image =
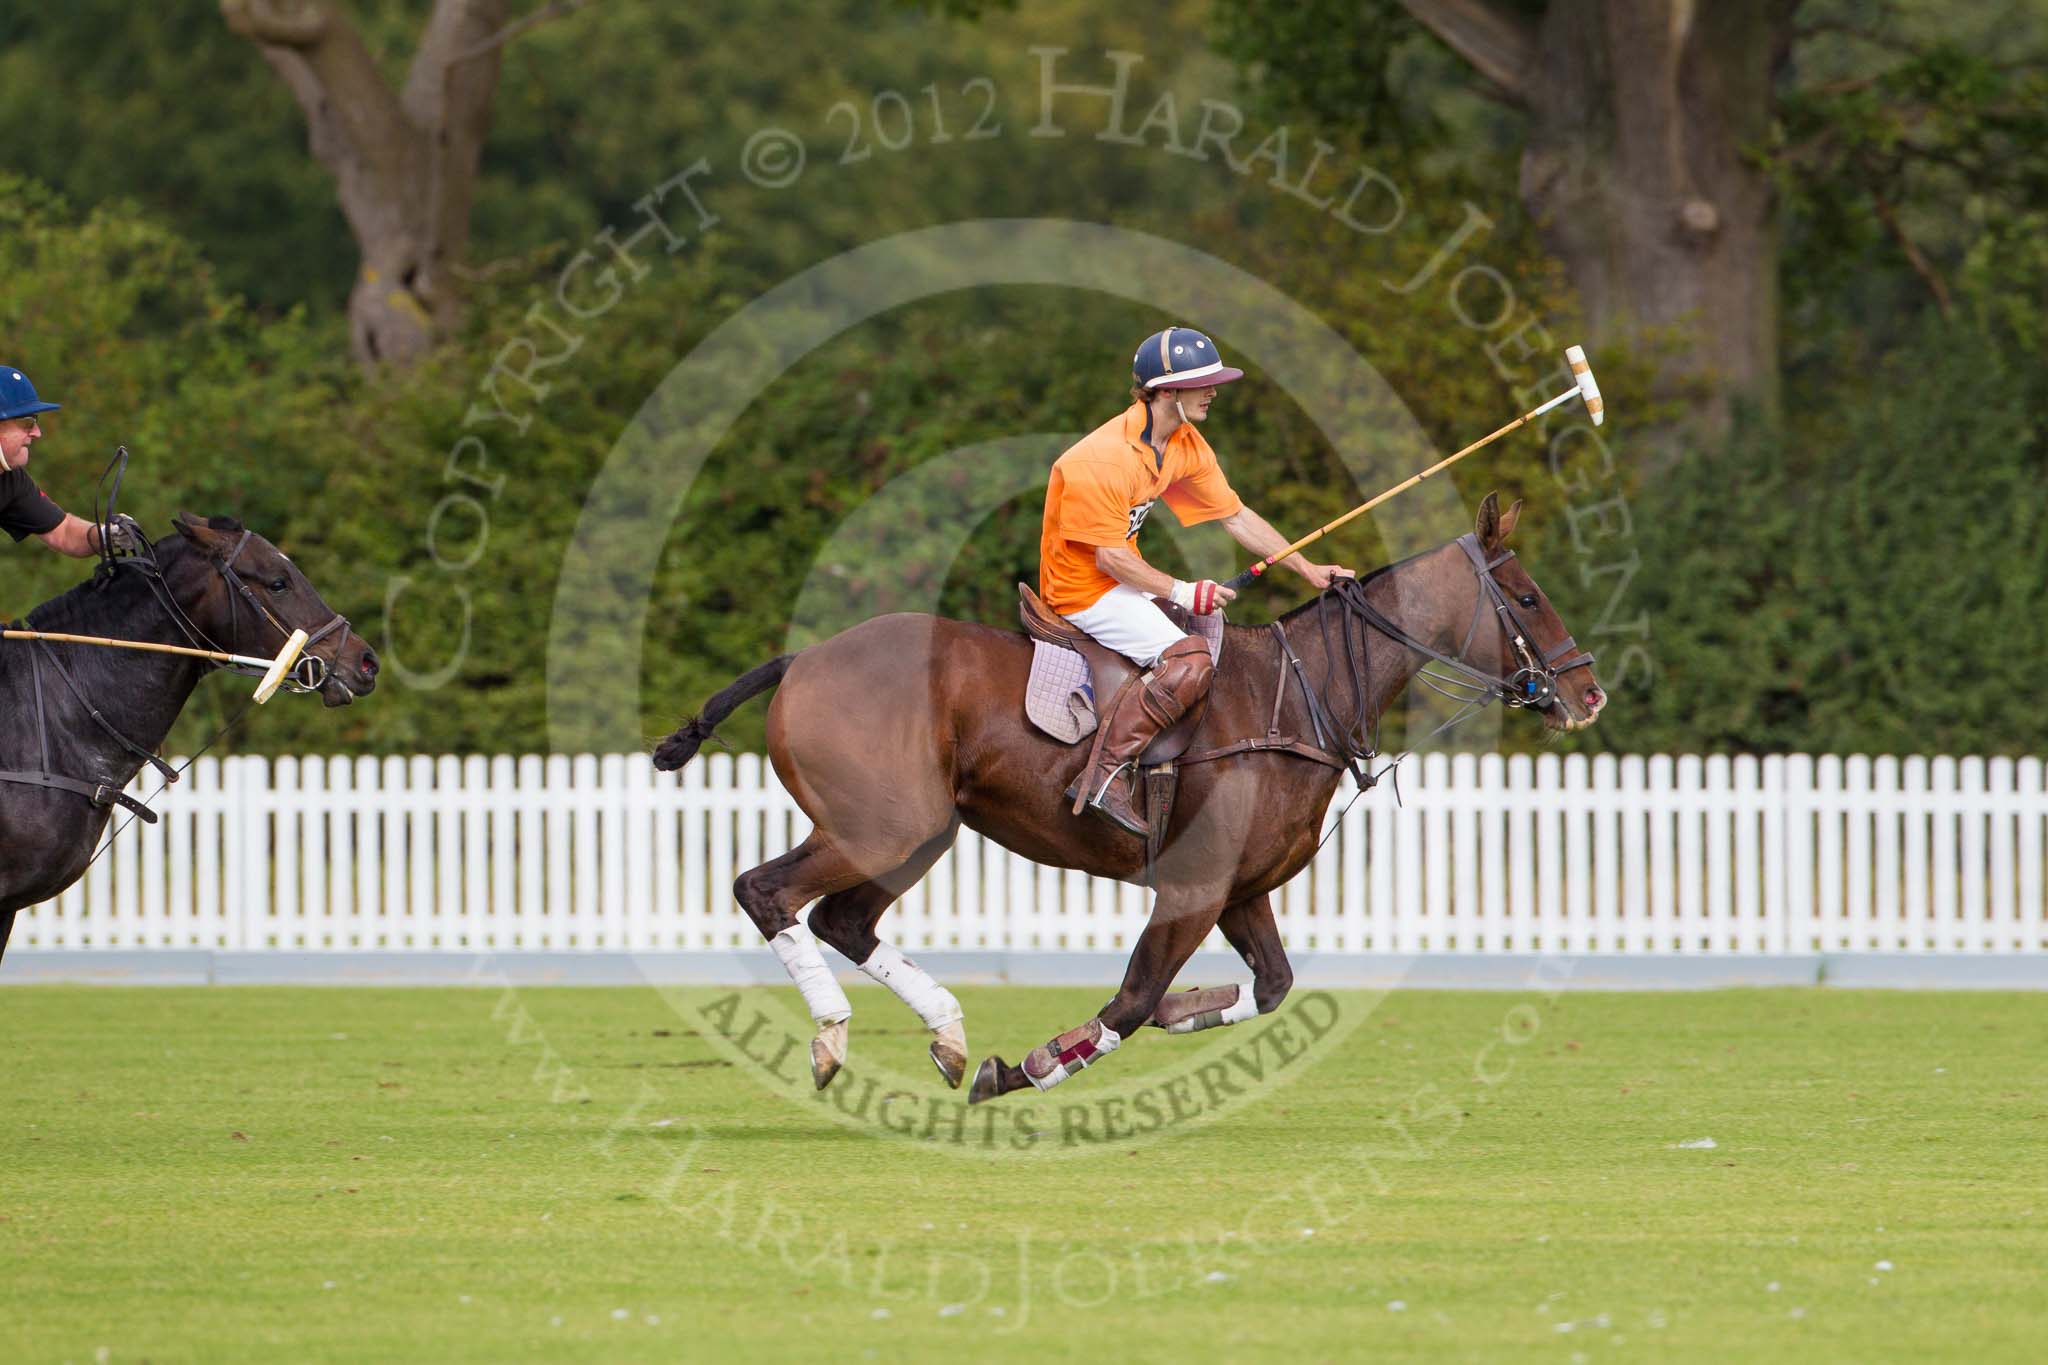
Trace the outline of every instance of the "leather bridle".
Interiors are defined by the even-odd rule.
[[[1463,659],[1468,654],[1485,615],[1486,598],[1490,597],[1505,640],[1522,666],[1504,678],[1492,679],[1474,669],[1470,671],[1496,689],[1502,702],[1510,707],[1546,710],[1557,701],[1557,676],[1579,666],[1589,666],[1595,661],[1591,651],[1581,652],[1570,633],[1538,656],[1528,642],[1531,634],[1494,576],[1495,569],[1516,557],[1513,550],[1502,550],[1488,560],[1474,535],[1469,533],[1456,542],[1465,553],[1481,586],[1481,598],[1475,602],[1474,619],[1460,648],[1458,662],[1463,668],[1472,669]]]
[[[1531,632],[1493,574],[1516,554],[1502,549],[1489,558],[1473,532],[1457,539],[1479,584],[1472,621],[1456,654],[1445,653],[1417,639],[1367,600],[1365,581],[1338,577],[1326,591],[1342,605],[1342,654],[1331,653],[1325,618],[1325,653],[1347,661],[1356,708],[1353,725],[1344,738],[1354,757],[1368,759],[1377,755],[1377,736],[1365,715],[1368,704],[1364,682],[1364,641],[1355,639],[1354,623],[1361,623],[1430,660],[1416,676],[1419,681],[1462,705],[1458,711],[1431,733],[1447,731],[1497,700],[1510,707],[1545,711],[1558,703],[1558,675],[1593,662],[1592,652],[1582,651],[1569,634],[1539,655],[1531,644]],[[1468,660],[1474,644],[1489,614],[1498,622],[1507,650],[1519,666],[1503,675],[1483,670]]]
[[[339,631],[335,650],[337,659],[353,629],[347,618],[338,613],[308,636],[301,656],[283,682],[287,689],[301,693],[318,691],[331,678],[347,688],[346,681],[334,675],[327,661],[312,654],[313,646]],[[142,551],[134,557],[110,561],[116,567],[131,567],[144,573],[156,599],[194,647],[221,652],[235,652],[216,641],[197,625],[172,595],[155,560],[153,544],[145,541]],[[245,529],[229,554],[219,559],[209,558],[209,563],[236,595],[276,631],[280,649],[293,631],[262,601],[232,567],[255,533]],[[250,665],[215,663],[208,666],[251,676],[259,676],[262,670]],[[237,596],[229,597],[229,639],[238,636]]]
[[[118,498],[130,455],[121,445],[103,473],[95,499],[95,519],[100,529],[100,562],[94,577],[128,567],[144,573],[155,597],[192,646],[221,653],[244,652],[221,646],[196,625],[170,592],[155,558],[154,545],[131,520],[128,526],[140,544],[132,554],[118,555],[112,547],[111,536]],[[314,646],[338,629],[342,634],[334,649],[337,660],[353,625],[339,613],[307,637],[300,657],[281,685],[300,694],[317,691],[332,675],[328,664],[311,653]],[[293,631],[268,609],[231,567],[255,533],[244,528],[234,548],[224,559],[208,559],[218,573],[256,613],[278,632],[280,649],[289,639]],[[214,662],[211,667],[249,676],[262,676],[263,670],[252,666]],[[236,634],[236,608],[234,598],[229,598],[230,638]],[[346,689],[347,681],[335,678]]]

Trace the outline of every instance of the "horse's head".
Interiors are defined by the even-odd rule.
[[[326,706],[345,705],[373,690],[380,665],[376,654],[339,614],[333,611],[290,558],[263,537],[224,517],[202,519],[181,513],[173,521],[178,535],[202,557],[209,569],[180,585],[179,604],[194,627],[223,650],[251,655],[276,655],[293,629],[304,629],[309,636],[304,655],[324,665],[318,687]]]
[[[1594,674],[1591,655],[1580,650],[1550,601],[1506,544],[1517,522],[1522,504],[1518,500],[1503,513],[1496,493],[1489,493],[1481,504],[1470,542],[1478,554],[1467,553],[1479,583],[1466,661],[1476,668],[1494,673],[1511,684],[1510,703],[1542,711],[1547,728],[1567,732],[1592,725],[1607,699]],[[1489,616],[1497,623],[1490,628],[1484,622]]]

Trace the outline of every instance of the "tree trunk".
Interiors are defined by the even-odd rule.
[[[1774,106],[1774,83],[1792,42],[1792,0],[1554,0],[1534,25],[1491,0],[1402,0],[1410,12],[1531,114],[1520,177],[1520,197],[1581,296],[1596,346],[1654,340],[1674,347],[1662,376],[1663,395],[1684,399],[1712,431],[1724,430],[1734,400],[1748,399],[1773,412],[1778,386],[1779,246],[1772,185],[1748,154],[1768,133]]]
[[[460,317],[461,292],[455,271],[466,249],[474,187],[499,72],[506,0],[436,0],[401,92],[390,88],[352,22],[328,0],[221,0],[222,15],[232,31],[251,40],[292,91],[307,118],[311,153],[335,175],[338,201],[362,257],[348,304],[352,353],[364,364],[408,365],[422,356]]]

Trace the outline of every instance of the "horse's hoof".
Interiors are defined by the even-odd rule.
[[[848,1022],[842,1020],[833,1023],[822,1025],[811,1043],[811,1056],[815,1087],[822,1091],[838,1074],[846,1058],[848,1047]]]
[[[936,1038],[930,1046],[930,1057],[950,1088],[959,1089],[968,1063],[963,1021],[954,1021],[935,1030]]]
[[[1005,1065],[999,1056],[991,1055],[982,1062],[969,1091],[968,1100],[970,1105],[980,1104],[1001,1095],[1000,1077]]]

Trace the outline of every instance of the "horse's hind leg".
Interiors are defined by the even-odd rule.
[[[1148,1023],[1173,1033],[1189,1033],[1232,1024],[1277,1009],[1292,987],[1292,971],[1272,913],[1269,896],[1263,895],[1228,905],[1218,918],[1217,927],[1254,973],[1254,982],[1250,993],[1239,985],[1199,988],[1165,995]]]
[[[1097,1017],[1033,1050],[1020,1065],[1008,1065],[995,1055],[983,1060],[970,1091],[969,1103],[978,1103],[1028,1086],[1048,1090],[1118,1047],[1123,1039],[1153,1016],[1173,979],[1217,921],[1217,909],[1197,910],[1162,893],[1149,923],[1133,949],[1122,987]]]
[[[817,936],[857,964],[867,976],[892,990],[935,1034],[929,1053],[948,1085],[957,1088],[963,1079],[967,1058],[963,1013],[955,997],[913,961],[875,934],[875,927],[890,905],[926,874],[952,843],[959,827],[957,818],[944,833],[927,842],[902,866],[871,881],[827,896],[809,913],[809,924]]]
[[[818,1029],[811,1046],[814,1081],[820,1090],[837,1074],[845,1059],[851,1005],[826,963],[811,932],[797,919],[797,911],[812,900],[867,882],[869,873],[857,860],[847,855],[820,831],[815,831],[795,848],[739,876],[733,892],[800,991]]]

